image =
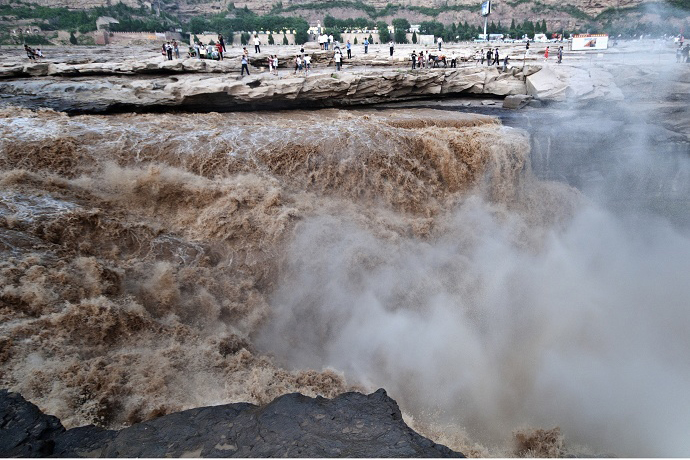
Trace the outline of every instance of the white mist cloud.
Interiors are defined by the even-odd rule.
[[[280,285],[272,299],[276,314],[257,342],[293,368],[334,366],[349,378],[373,387],[383,386],[417,419],[432,412],[441,419],[453,420],[481,442],[495,442],[508,438],[512,429],[525,426],[546,427],[560,425],[568,441],[589,445],[600,452],[621,455],[690,455],[690,384],[690,282],[690,239],[661,221],[616,217],[591,204],[583,205],[566,228],[548,233],[539,251],[516,243],[515,233],[525,229],[519,214],[499,219],[480,198],[469,198],[435,240],[423,241],[413,238],[381,239],[337,216],[310,218],[298,226]]]

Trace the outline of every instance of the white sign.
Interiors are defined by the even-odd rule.
[[[418,35],[418,43],[422,45],[434,45],[435,43],[434,39],[434,35]]]
[[[608,45],[608,35],[603,34],[599,34],[593,35],[588,34],[586,35],[574,35],[572,41],[572,50],[576,51],[599,50],[603,50],[607,49]]]
[[[481,4],[481,15],[484,16],[488,16],[491,12],[491,4],[490,0],[487,0]]]

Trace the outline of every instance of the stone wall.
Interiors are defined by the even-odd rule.
[[[190,46],[193,45],[195,37],[203,44],[209,44],[211,41],[216,42],[218,41],[218,34],[190,34]],[[233,33],[232,41],[227,38],[229,37],[224,37],[226,46],[241,46],[241,32]],[[283,34],[279,32],[273,35],[274,40],[276,45],[282,45],[283,41]],[[268,38],[269,34],[265,33],[259,33],[258,36],[262,45],[268,45]],[[295,45],[295,34],[289,33],[284,36],[286,36],[290,45]],[[253,49],[253,34],[247,45]]]
[[[166,41],[177,40],[181,42],[182,38],[181,34],[174,32],[115,32],[103,33],[103,31],[96,31],[94,33],[97,44],[106,44],[127,45],[138,44],[159,43],[161,44]],[[100,43],[100,41],[105,41],[105,43]]]

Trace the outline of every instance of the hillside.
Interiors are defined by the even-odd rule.
[[[240,2],[225,0],[120,0],[117,4],[112,0],[0,0],[0,43],[16,43],[27,38],[12,36],[12,30],[24,26],[37,26],[43,31],[73,31],[85,34],[96,29],[96,19],[100,16],[114,17],[121,22],[111,31],[144,32],[181,29],[185,32],[199,33],[208,30],[230,35],[232,31],[298,29],[305,33],[308,25],[325,24],[327,15],[338,20],[351,20],[348,27],[345,22],[333,25],[334,29],[352,28],[352,20],[359,19],[369,28],[382,21],[389,25],[396,19],[403,19],[412,24],[422,24],[421,33],[440,35],[446,40],[467,39],[475,37],[483,23],[479,10],[480,0],[373,0],[366,2],[359,0],[283,0],[255,0]],[[602,32],[630,37],[641,34],[674,35],[690,29],[690,0],[570,0],[566,3],[556,0],[501,0],[493,2],[488,33],[506,33],[514,37],[537,32],[558,33]],[[30,44],[45,44],[53,36],[28,42]],[[432,22],[444,24],[446,30],[435,28]]]

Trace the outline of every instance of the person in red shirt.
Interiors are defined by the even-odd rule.
[[[223,46],[220,42],[216,44],[216,47],[218,51],[219,57],[222,62],[223,58]]]
[[[545,62],[548,58],[549,54],[549,47],[547,46],[545,50],[544,54]]]

